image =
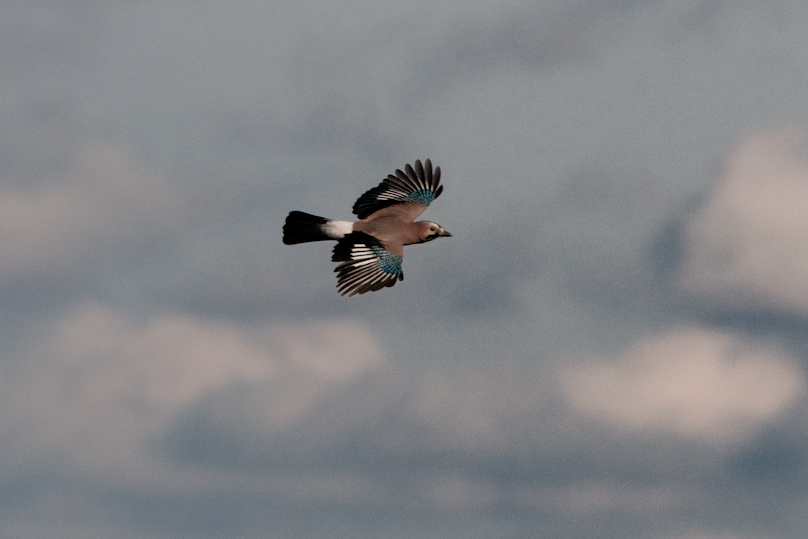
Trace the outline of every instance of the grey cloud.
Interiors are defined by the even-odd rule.
[[[2,184],[19,189],[31,188],[42,184],[64,172],[75,156],[75,133],[71,124],[69,106],[58,100],[50,102],[41,102],[32,106],[29,112],[33,118],[26,121],[9,121],[0,135],[0,165],[3,171]]]
[[[726,455],[670,438],[624,440],[573,421],[559,423],[558,406],[551,404],[549,385],[536,384],[538,379],[523,372],[518,382],[493,376],[490,372],[465,371],[460,377],[434,372],[425,377],[389,372],[360,380],[343,391],[326,396],[306,418],[281,430],[264,433],[245,411],[255,407],[249,401],[262,399],[266,389],[239,387],[194,408],[166,431],[161,448],[187,465],[231,469],[262,475],[283,491],[274,495],[312,510],[334,511],[348,515],[382,507],[393,527],[414,512],[431,516],[508,513],[513,526],[525,533],[538,528],[532,516],[538,512],[548,529],[576,529],[572,523],[602,523],[605,515],[635,515],[641,522],[649,511],[675,520],[695,515],[691,523],[709,529],[742,529],[746,521],[730,508],[715,509],[711,516],[697,508],[706,501],[722,497],[734,488],[730,482],[722,486],[724,461],[737,470],[746,466],[750,456],[726,460]],[[333,493],[326,486],[330,476],[342,485]],[[312,491],[296,491],[294,486],[309,480]],[[283,478],[298,478],[286,486]],[[660,526],[649,519],[645,526]]]
[[[703,358],[693,370],[707,387],[715,421],[749,409],[772,387],[784,389],[804,371],[808,348],[804,319],[775,306],[734,304],[713,310],[676,284],[688,262],[693,219],[706,208],[716,169],[743,132],[808,118],[803,93],[805,11],[801,3],[581,1],[473,5],[445,3],[219,4],[178,0],[162,4],[129,2],[2,3],[0,181],[6,200],[40,201],[39,221],[20,211],[17,247],[4,243],[4,256],[38,248],[39,263],[14,255],[17,273],[3,276],[0,445],[5,460],[0,485],[1,532],[12,536],[67,537],[509,537],[708,539],[803,538],[805,527],[805,397],[785,398],[770,416],[758,413],[734,440],[720,444],[670,428],[659,395],[682,386],[687,357],[665,356],[650,373],[623,362],[639,344],[684,326],[698,333],[738,335],[735,345],[778,349],[793,370],[760,373],[747,400],[737,386],[744,364]],[[405,281],[388,290],[349,299],[336,295],[329,245],[282,246],[279,233],[286,211],[297,209],[343,219],[356,198],[396,167],[427,156],[444,168],[447,192],[424,217],[440,222],[456,236],[406,250]],[[560,374],[577,365],[620,378],[611,397],[600,383],[588,391],[597,407],[582,412],[566,395]],[[652,409],[653,429],[603,419],[619,397],[632,397],[631,408]],[[87,144],[125,156],[102,173],[77,157]],[[36,242],[36,223],[49,223],[51,246]],[[173,215],[170,197],[181,198],[187,213]],[[689,335],[672,348],[685,351],[699,338]],[[647,399],[636,395],[667,380]],[[754,229],[739,227],[745,246]],[[55,185],[62,196],[42,196]]]
[[[142,265],[142,253],[155,254],[173,241],[188,221],[190,209],[184,194],[166,178],[150,170],[137,160],[128,148],[91,140],[71,141],[68,151],[60,150],[55,164],[42,164],[51,173],[27,183],[25,176],[11,179],[0,191],[0,204],[3,216],[0,231],[4,245],[0,263],[0,281],[3,287],[11,288],[18,294],[30,285],[33,293],[39,287],[70,284],[86,291],[89,280],[96,286],[107,268],[124,261],[137,266]],[[36,136],[35,140],[60,139],[58,132],[55,136]],[[33,146],[27,146],[22,153],[27,156],[37,151]]]
[[[506,8],[493,15],[475,18],[461,16],[441,34],[430,35],[423,46],[412,51],[408,80],[419,80],[420,84],[401,84],[398,89],[399,95],[410,109],[424,97],[444,96],[456,83],[469,84],[491,72],[546,69],[556,65],[583,64],[599,60],[603,51],[601,43],[612,39],[613,35],[625,29],[626,21],[641,12],[649,13],[652,9],[649,4],[628,0],[595,1],[581,0],[574,2],[538,2],[528,6]],[[654,7],[652,17],[660,29],[660,37],[679,41],[696,33],[703,35],[726,3],[721,0],[698,0]]]
[[[433,369],[425,375],[388,369],[322,395],[315,406],[292,422],[279,427],[263,424],[260,410],[277,389],[263,384],[234,386],[201,399],[164,430],[160,447],[174,459],[190,464],[269,473],[280,470],[341,470],[380,478],[392,473],[415,478],[441,472],[510,488],[518,485],[563,484],[595,475],[603,479],[649,480],[672,479],[675,475],[657,476],[655,458],[641,453],[679,446],[682,467],[693,464],[685,449],[693,445],[670,436],[642,435],[628,441],[577,417],[554,388],[555,380],[527,370],[497,376],[492,368],[466,367],[451,374]],[[586,446],[594,435],[605,446],[621,447],[626,454],[605,462],[599,452]],[[386,481],[394,493],[395,482]]]
[[[564,5],[553,2],[537,3],[526,9],[512,8],[491,16],[477,18],[460,18],[441,35],[427,40],[428,46],[414,52],[410,79],[422,81],[419,85],[403,85],[399,90],[403,98],[412,105],[422,96],[442,95],[458,81],[471,81],[488,71],[500,67],[507,69],[544,67],[566,61],[579,61],[596,55],[597,51],[589,40],[589,34],[595,24],[616,7],[623,8],[626,1],[604,2],[583,1]]]
[[[296,153],[302,151],[306,154],[314,155],[334,152],[357,156],[357,163],[362,158],[373,163],[390,163],[397,154],[396,149],[404,141],[395,128],[384,124],[380,104],[367,100],[367,89],[358,85],[354,94],[336,91],[316,96],[313,103],[307,104],[307,110],[292,119],[279,117],[269,113],[265,116],[240,117],[237,113],[225,120],[221,137],[231,144],[249,151],[276,152],[280,150]]]
[[[762,433],[750,444],[728,461],[727,467],[732,476],[746,483],[764,488],[776,485],[798,492],[803,492],[805,482],[808,477],[808,454],[806,454],[804,436],[794,436],[800,431],[782,428],[776,429],[768,429]]]

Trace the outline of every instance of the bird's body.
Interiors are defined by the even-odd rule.
[[[429,158],[423,165],[417,160],[414,168],[407,164],[404,172],[397,170],[379,185],[363,194],[354,205],[353,211],[360,219],[354,222],[333,220],[298,211],[291,211],[285,222],[283,243],[290,244],[329,240],[338,240],[331,260],[342,263],[337,267],[339,291],[343,294],[353,295],[388,287],[403,279],[401,267],[404,246],[430,241],[435,238],[452,236],[438,224],[430,221],[414,221],[444,189],[440,184],[440,167],[433,171]]]

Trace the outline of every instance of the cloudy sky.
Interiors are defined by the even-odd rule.
[[[0,9],[0,536],[50,539],[303,538],[803,539],[808,522],[808,31],[805,0],[605,0],[337,2],[8,0]],[[397,168],[428,157],[443,170],[444,195],[425,214],[455,236],[405,250],[406,280],[389,289],[352,298],[339,297],[328,244],[282,245],[280,227],[291,209],[347,220],[353,201]]]

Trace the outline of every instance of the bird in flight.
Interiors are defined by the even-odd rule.
[[[450,233],[436,223],[429,221],[415,221],[442,192],[440,167],[433,168],[429,158],[423,164],[417,159],[412,167],[407,163],[404,171],[397,170],[380,184],[364,193],[352,207],[359,220],[354,222],[333,220],[298,211],[289,212],[283,230],[283,243],[289,245],[315,241],[338,240],[333,252],[332,261],[341,263],[336,267],[339,293],[351,296],[390,287],[402,279],[403,246],[431,241],[439,237],[451,237]]]

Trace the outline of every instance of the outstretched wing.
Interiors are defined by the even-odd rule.
[[[440,183],[441,172],[440,167],[436,167],[433,172],[431,161],[427,159],[422,166],[420,159],[415,161],[414,168],[407,164],[404,171],[396,170],[395,175],[390,175],[379,185],[363,194],[356,202],[353,207],[353,211],[361,220],[380,210],[396,204],[406,204],[410,206],[407,213],[413,220],[427,209],[430,203],[440,195],[443,189]]]
[[[341,262],[335,269],[338,274],[338,290],[343,295],[347,294],[351,296],[392,286],[398,281],[403,279],[402,265],[403,257],[389,251],[374,237],[362,232],[352,232],[339,240],[333,251],[332,261]]]

